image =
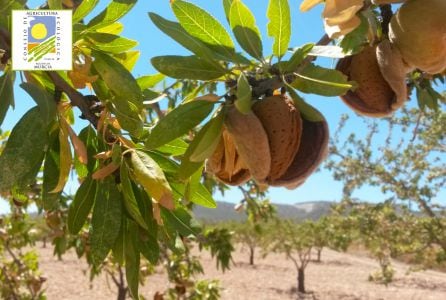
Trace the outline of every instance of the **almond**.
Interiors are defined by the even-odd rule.
[[[279,178],[286,172],[299,148],[300,139],[302,131],[302,121],[299,113],[290,100],[283,96],[273,96],[258,101],[254,104],[252,109],[261,122],[267,134],[268,138],[271,157],[271,169],[267,181],[273,181]]]
[[[348,106],[358,113],[364,115],[372,117],[382,117],[390,115],[393,111],[392,104],[396,99],[395,93],[391,87],[384,78],[381,72],[376,55],[376,47],[367,47],[361,52],[353,56],[342,58],[337,65],[337,69],[347,75],[349,79],[354,81],[358,84],[358,88],[353,91],[349,91],[344,95],[340,97]]]
[[[269,184],[273,186],[284,186],[289,189],[293,189],[304,183],[306,179],[313,173],[328,154],[328,146],[329,132],[327,123],[325,120],[320,122],[313,122],[303,119],[303,130],[299,149],[286,173],[281,178]]]
[[[268,137],[260,121],[252,111],[247,114],[242,114],[234,106],[228,107],[225,123],[228,132],[233,139],[235,146],[240,157],[247,167],[255,180],[261,183],[265,181],[269,174],[271,169],[271,158]]]

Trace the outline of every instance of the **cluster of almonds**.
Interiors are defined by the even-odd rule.
[[[224,130],[219,145],[211,157],[207,160],[206,169],[224,183],[232,185],[240,185],[252,178],[260,184],[266,184],[272,186],[282,186],[293,189],[302,184],[309,175],[316,170],[327,154],[328,140],[328,127],[325,119],[318,121],[311,121],[301,114],[290,99],[284,95],[276,95],[259,100],[255,100],[252,111],[247,114],[242,114],[232,105],[227,107]]]
[[[389,29],[389,40],[384,40],[376,46],[367,47],[359,54],[341,59],[337,65],[337,69],[347,75],[349,79],[358,82],[358,88],[341,97],[346,104],[360,114],[373,117],[381,117],[388,116],[403,105],[407,99],[406,74],[416,69],[431,74],[436,74],[446,70],[446,0],[407,0],[392,18]],[[375,0],[378,4],[400,2],[387,0],[381,1]]]

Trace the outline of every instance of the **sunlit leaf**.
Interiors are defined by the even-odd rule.
[[[183,135],[196,126],[208,116],[213,109],[214,103],[202,100],[198,100],[185,103],[180,105],[170,112],[155,125],[145,143],[146,148],[151,149],[155,149]]]
[[[291,86],[305,93],[310,93],[325,96],[337,96],[345,94],[349,90],[355,87],[354,83],[348,80],[347,76],[337,70],[329,69],[310,64],[301,72],[297,76],[296,80],[291,83]]]
[[[223,128],[223,124],[225,116],[224,112],[220,112],[217,116],[210,120],[200,131],[196,136],[193,141],[189,146],[193,148],[193,152],[190,155],[189,159],[193,162],[201,162],[212,155],[219,143],[221,135]]]
[[[157,148],[158,151],[175,156],[184,154],[188,147],[188,145],[185,141],[180,138],[171,141]]]
[[[106,33],[99,33],[91,32],[86,35],[86,39],[91,43],[91,48],[102,51],[112,53],[119,53],[124,52],[133,48],[138,45],[137,41],[132,40],[112,34]]]
[[[187,199],[191,202],[204,207],[211,208],[216,208],[217,205],[211,194],[201,182],[203,168],[201,168],[193,174],[188,184],[188,195]]]
[[[157,74],[142,76],[136,79],[139,86],[141,90],[143,90],[155,87],[155,86],[163,80],[165,79],[165,75],[158,73]]]
[[[72,163],[72,157],[71,148],[69,142],[68,124],[62,115],[60,116],[59,127],[59,142],[60,148],[59,176],[58,182],[55,188],[50,192],[55,193],[62,191],[66,184],[71,169]]]
[[[270,0],[268,8],[267,15],[269,19],[268,28],[268,35],[274,38],[273,51],[274,55],[280,57],[284,55],[287,51],[291,35],[291,21],[290,10],[288,0]]]
[[[210,80],[217,79],[225,75],[228,71],[218,65],[212,64],[207,61],[194,56],[179,56],[170,55],[166,56],[161,56],[153,57],[151,60],[153,67],[162,73],[170,77],[180,79],[205,80]]]
[[[138,150],[130,152],[130,157],[128,160],[131,171],[131,173],[136,181],[143,186],[146,191],[156,202],[169,209],[174,209],[174,204],[171,189],[162,169],[159,166],[148,154]]]
[[[136,4],[137,0],[112,0],[108,6],[99,14],[92,19],[90,21],[87,25],[89,30],[93,30],[107,26],[115,22],[121,18],[127,13],[129,12],[132,7]]]
[[[204,42],[188,33],[179,23],[170,21],[154,13],[149,13],[149,16],[154,24],[162,31],[167,35],[173,39],[178,43],[195,54],[199,57],[214,65],[221,68],[218,64],[217,58],[214,53]]]
[[[172,3],[172,9],[181,25],[188,33],[204,42],[207,45],[214,51],[226,57],[230,58],[235,55],[234,45],[229,35],[225,29],[214,17],[204,10],[194,4],[181,0],[177,0]]]
[[[283,62],[283,67],[281,66],[280,70],[284,73],[291,73],[296,71],[312,49],[313,49],[314,45],[310,43],[296,49],[288,62]]]
[[[143,125],[140,115],[142,108],[142,93],[136,80],[129,71],[124,68],[121,64],[111,57],[103,53],[94,51],[92,55],[96,58],[93,64],[94,67],[111,91],[114,96],[109,99],[113,104],[115,113],[121,127],[133,135],[138,137],[141,133],[142,135]]]
[[[230,24],[236,38],[241,47],[249,54],[253,57],[259,60],[263,60],[263,50],[260,32],[256,24],[256,21],[254,16],[247,6],[243,4],[240,0],[234,0],[230,8]]]
[[[124,159],[121,164],[120,173],[121,186],[122,188],[124,199],[124,203],[127,211],[134,220],[143,228],[147,230],[148,229],[143,217],[139,209],[135,196],[133,192],[132,185],[129,177],[127,164]]]
[[[99,0],[83,0],[79,6],[76,9],[73,14],[73,24],[77,23],[90,13],[96,6],[98,4]]]
[[[239,76],[237,83],[237,89],[236,94],[237,98],[234,103],[234,104],[238,111],[239,111],[244,114],[248,114],[251,110],[252,98],[252,89],[247,79],[243,73]]]
[[[233,0],[223,0],[223,5],[225,13],[226,18],[229,23],[230,17],[230,9],[233,2]]]

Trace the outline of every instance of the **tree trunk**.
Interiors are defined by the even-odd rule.
[[[126,298],[127,292],[127,288],[126,288],[122,286],[118,286],[118,291],[117,300],[125,300]]]
[[[47,239],[45,236],[43,239],[43,248],[46,248],[47,240]]]
[[[299,268],[298,271],[297,281],[298,285],[298,292],[303,293],[305,293],[305,277],[304,268]]]
[[[321,262],[321,255],[322,249],[317,249],[317,262]]]
[[[254,247],[250,247],[250,252],[249,263],[250,265],[254,265],[254,257],[255,249]]]

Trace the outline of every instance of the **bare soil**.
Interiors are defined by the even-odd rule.
[[[374,299],[435,300],[446,299],[446,273],[432,271],[412,272],[408,273],[410,266],[399,262],[393,262],[396,273],[394,282],[386,286],[368,281],[368,275],[379,267],[377,262],[363,255],[355,255],[337,252],[325,249],[322,254],[322,262],[309,264],[306,271],[306,286],[308,293],[304,295],[297,295],[295,290],[297,273],[291,261],[287,260],[280,254],[270,254],[265,258],[257,257],[255,267],[248,264],[248,253],[242,249],[238,249],[234,256],[234,264],[230,270],[223,273],[216,269],[216,265],[207,252],[197,253],[201,258],[205,273],[201,278],[218,279],[222,287],[222,299],[246,300],[301,299],[322,299],[333,300]],[[40,255],[40,267],[47,279],[46,292],[49,300],[57,300],[92,299],[96,300],[111,299],[116,299],[116,290],[110,278],[103,274],[92,282],[89,281],[88,268],[84,260],[78,260],[74,252],[69,252],[60,262],[52,254],[51,246],[45,249],[38,245],[37,249]],[[159,268],[155,274],[149,277],[140,292],[147,299],[152,299],[156,291],[165,291],[169,285],[166,274]]]

